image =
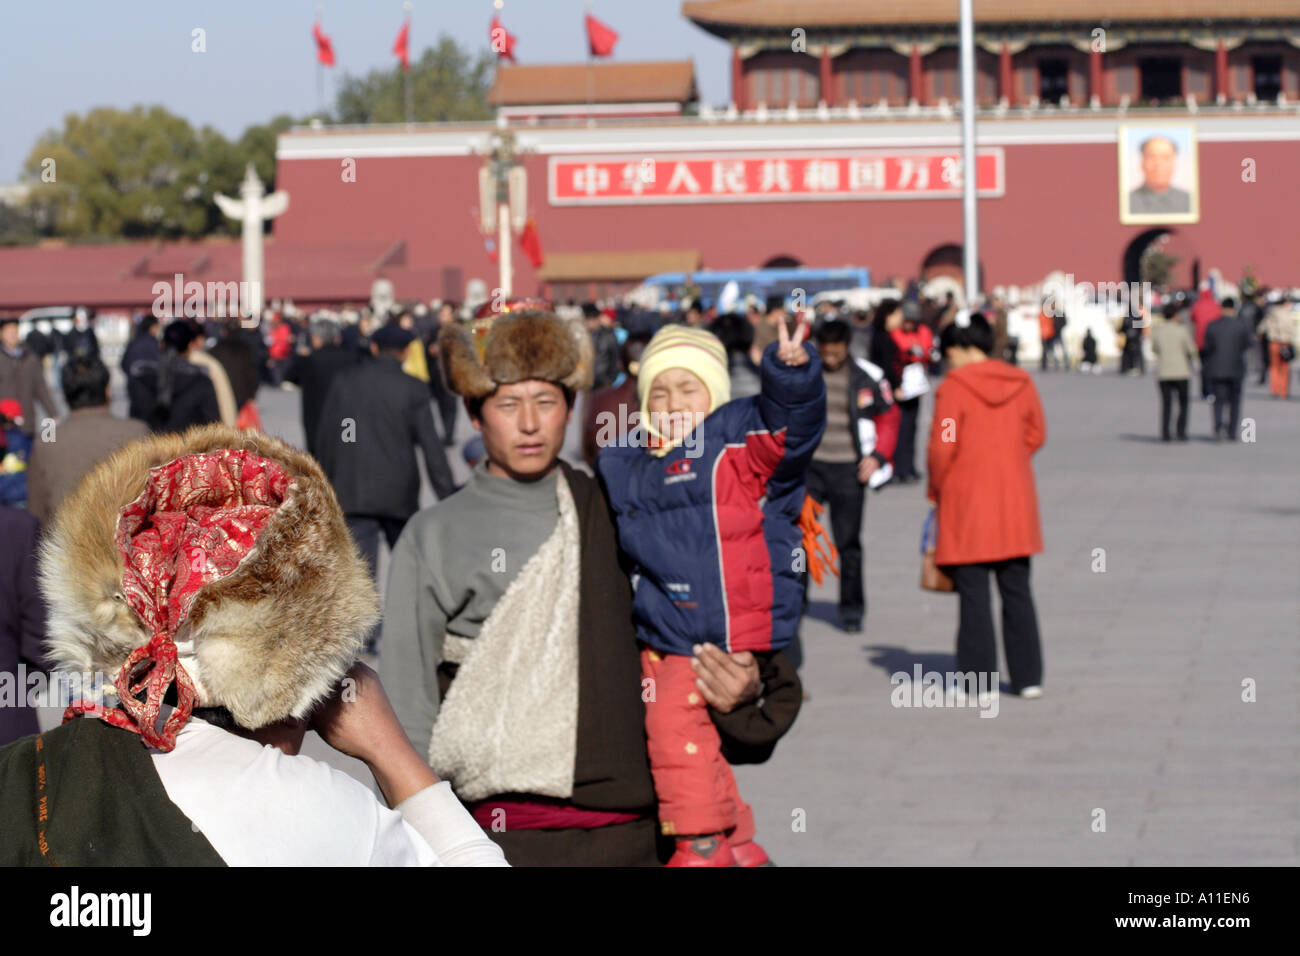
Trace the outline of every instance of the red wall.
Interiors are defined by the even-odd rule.
[[[867,265],[877,279],[916,275],[925,256],[937,246],[963,241],[960,200],[797,202],[575,207],[550,207],[546,198],[546,156],[528,156],[530,203],[545,250],[569,252],[698,248],[705,268],[755,268],[774,256],[789,255],[810,266]],[[356,183],[342,182],[340,160],[282,160],[277,171],[277,186],[291,193],[290,210],[274,223],[275,234],[286,239],[407,239],[409,267],[462,267],[465,278],[481,277],[494,286],[495,273],[477,230],[477,157],[358,158]],[[1071,271],[1079,282],[1120,281],[1126,245],[1151,226],[1122,226],[1118,219],[1118,164],[1114,144],[1006,146],[1006,195],[980,203],[981,254],[986,286],[1036,283],[1055,270]],[[1300,285],[1300,228],[1296,227],[1294,171],[1300,164],[1300,141],[1200,143],[1201,222],[1173,228],[1185,258],[1199,258],[1202,276],[1213,266],[1235,281],[1248,264],[1265,283]],[[515,290],[530,293],[538,286],[530,265],[517,253]],[[441,287],[396,289],[398,297],[447,295]],[[1242,160],[1255,159],[1257,182],[1242,182]]]

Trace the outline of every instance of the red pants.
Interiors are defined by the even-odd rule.
[[[1281,355],[1282,343],[1278,342],[1269,342],[1269,351],[1270,361],[1269,370],[1270,392],[1272,396],[1285,398],[1289,396],[1290,363],[1282,361]]]
[[[726,833],[732,845],[752,841],[755,831],[751,807],[741,799],[730,767],[721,752],[721,741],[709,715],[707,705],[699,691],[690,657],[661,653],[643,645],[641,652],[642,675],[653,682],[647,685],[646,718],[647,745],[658,804],[658,814],[663,834],[673,836],[690,836]]]

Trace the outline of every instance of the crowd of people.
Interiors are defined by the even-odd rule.
[[[1043,694],[1043,651],[1029,568],[1043,548],[1032,458],[1046,441],[1046,418],[999,301],[979,311],[924,299],[914,286],[864,312],[829,303],[801,312],[780,296],[722,311],[689,297],[673,312],[517,300],[469,315],[454,302],[355,314],[274,315],[250,329],[236,321],[140,318],[120,360],[129,416],[110,413],[111,377],[86,314],[58,341],[36,330],[21,344],[13,320],[0,326],[0,412],[26,484],[1,509],[0,668],[98,670],[114,685],[99,729],[75,719],[40,737],[30,708],[1,709],[0,811],[23,810],[32,793],[25,773],[45,752],[69,769],[109,754],[166,813],[191,820],[160,859],[173,862],[769,865],[730,765],[767,761],[803,703],[801,625],[814,585],[837,574],[836,624],[847,633],[865,630],[868,606],[862,530],[868,497],[922,482],[937,525],[932,559],[959,596],[955,669],[984,694],[999,665],[989,575],[1001,591],[1004,652],[1013,692],[1029,700]],[[1198,361],[1219,437],[1235,434],[1247,355],[1265,340],[1273,395],[1286,396],[1293,329],[1283,312],[1200,296],[1185,323],[1176,299],[1149,330],[1131,325],[1133,340],[1149,335],[1160,384],[1162,437],[1186,439],[1189,382]],[[14,861],[84,861],[94,840],[124,845],[157,821],[142,809],[109,835],[70,821],[53,851],[41,826],[0,848]],[[259,387],[298,389],[304,450],[264,435],[257,406]],[[307,728],[370,766],[383,798],[297,754]],[[458,488],[448,458],[462,408],[474,430],[463,450],[471,478]],[[1070,364],[1060,323],[1043,324],[1043,363]],[[585,467],[560,457],[576,412]],[[420,459],[438,504],[420,510]],[[49,375],[57,375],[69,414],[59,421]],[[51,791],[76,786],[69,773],[42,778]],[[929,436],[917,436],[923,402],[933,402]],[[390,551],[385,587],[377,580],[381,543]],[[231,801],[231,773],[241,774],[241,801]],[[292,837],[268,837],[293,816]],[[270,808],[256,819],[231,803]]]

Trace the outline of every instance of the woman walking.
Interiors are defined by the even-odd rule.
[[[939,343],[950,370],[937,390],[929,447],[929,499],[936,504],[938,528],[935,562],[951,577],[960,600],[956,669],[996,692],[997,652],[988,576],[995,573],[1001,597],[1004,646],[1012,690],[1027,698],[1040,697],[1043,668],[1038,623],[1030,586],[1030,556],[1043,551],[1032,457],[1045,441],[1046,428],[1040,400],[1028,373],[989,356],[993,348],[993,332],[985,317],[975,313],[966,328],[953,324],[944,329]]]
[[[1294,325],[1286,302],[1279,302],[1270,307],[1261,326],[1261,334],[1268,343],[1269,365],[1268,369],[1270,393],[1275,398],[1289,399],[1290,364],[1294,357]]]

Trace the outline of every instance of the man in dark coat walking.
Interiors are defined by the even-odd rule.
[[[1209,324],[1205,333],[1202,360],[1206,378],[1210,382],[1214,397],[1213,417],[1215,440],[1236,440],[1240,411],[1243,381],[1246,371],[1246,356],[1254,344],[1254,333],[1249,321],[1228,308],[1222,316]]]
[[[396,324],[383,326],[371,336],[372,358],[339,373],[330,387],[315,432],[315,454],[332,483],[352,534],[369,562],[372,575],[377,573],[381,530],[391,551],[408,520],[419,508],[420,477],[412,446],[421,450],[430,482],[439,500],[448,497],[456,489],[442,443],[435,428],[426,384],[402,371],[402,358],[414,335]],[[377,647],[377,633],[369,642],[372,651]]]
[[[333,320],[319,319],[311,323],[310,331],[312,352],[296,357],[287,377],[288,381],[298,386],[301,391],[301,412],[306,448],[313,456],[319,457],[316,435],[325,401],[332,383],[341,372],[356,365],[362,359],[358,351],[343,347],[340,327]]]
[[[5,543],[0,552],[0,680],[12,679],[15,697],[11,704],[0,706],[0,747],[38,731],[36,710],[25,706],[31,682],[19,678],[21,665],[28,674],[49,670],[41,647],[45,634],[45,606],[37,585],[36,570],[36,553],[39,525],[34,517],[18,509],[0,506],[0,539]]]

